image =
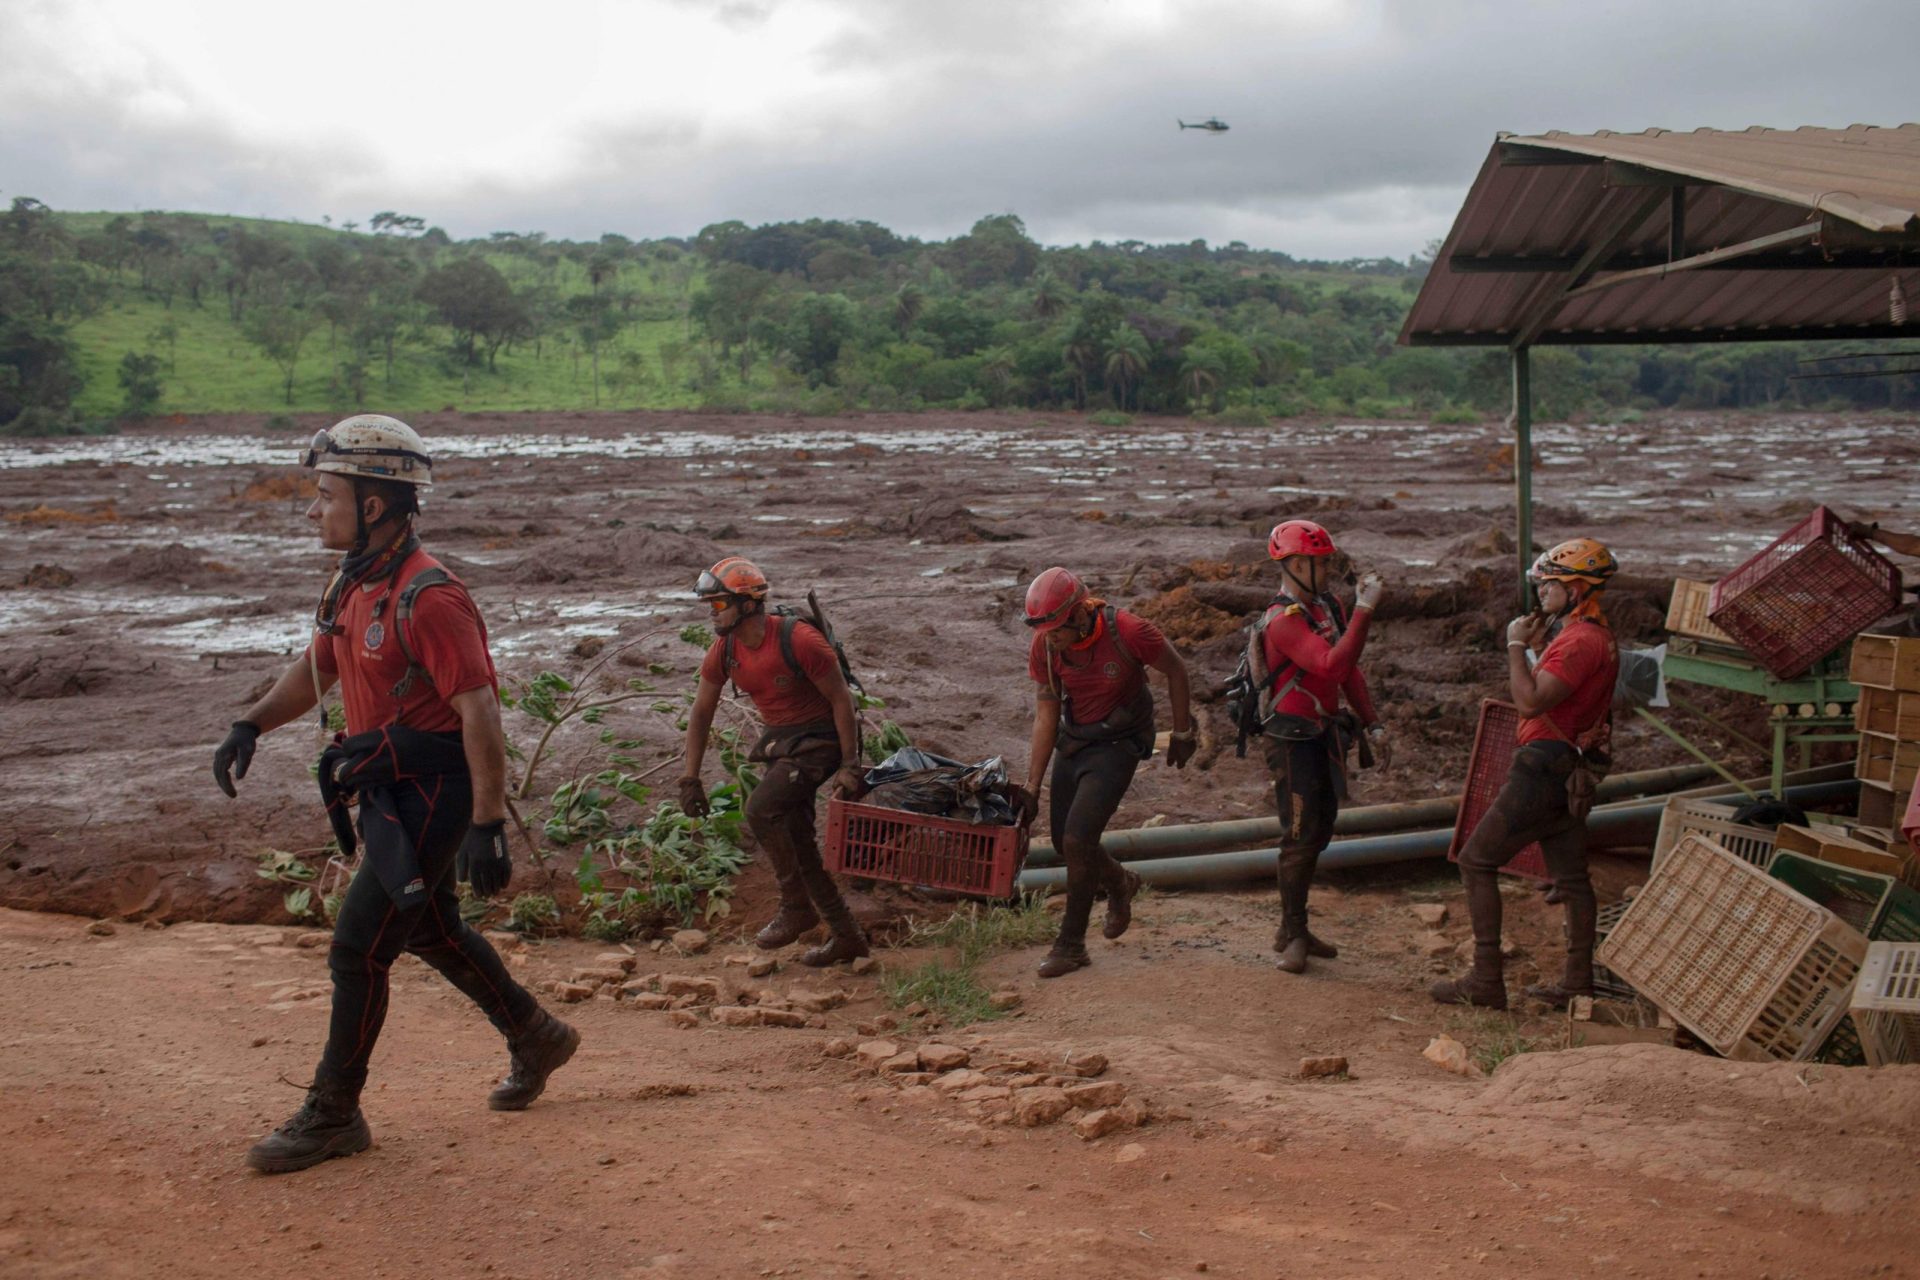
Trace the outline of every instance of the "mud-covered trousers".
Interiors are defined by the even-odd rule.
[[[1543,850],[1547,869],[1566,904],[1568,936],[1567,984],[1572,989],[1590,988],[1597,906],[1586,857],[1586,825],[1568,812],[1566,784],[1577,758],[1571,744],[1548,741],[1529,743],[1516,750],[1508,776],[1492,804],[1461,850],[1459,864],[1475,936],[1475,971],[1499,972],[1503,909],[1497,874],[1520,850],[1537,841]]]
[[[1051,839],[1067,870],[1066,904],[1056,948],[1066,949],[1083,945],[1095,896],[1119,882],[1123,868],[1101,847],[1102,836],[1132,780],[1142,758],[1142,743],[1131,738],[1114,741],[1088,743],[1055,758],[1050,779],[1049,819]],[[1150,726],[1144,742],[1149,750],[1152,742]]]
[[[783,906],[798,907],[809,905],[834,934],[854,933],[852,914],[822,859],[816,836],[815,797],[819,789],[840,768],[841,754],[837,737],[823,736],[822,730],[812,729],[796,733],[770,730],[751,754],[766,761],[765,773],[745,804],[747,824],[767,856],[776,877]]]
[[[368,1063],[388,1011],[390,966],[403,949],[434,968],[479,1007],[496,1028],[511,1039],[539,1012],[535,998],[510,977],[495,950],[460,917],[454,889],[454,859],[470,821],[472,801],[470,779],[453,773],[404,782],[393,787],[403,824],[412,835],[423,876],[431,890],[424,904],[402,912],[369,868],[352,880],[335,924],[328,962],[333,981],[333,1002],[327,1042],[318,1075],[358,1091],[366,1080]]]
[[[1307,739],[1263,738],[1263,747],[1272,782],[1277,815],[1281,826],[1278,877],[1282,908],[1281,943],[1308,932],[1308,897],[1318,858],[1331,839],[1343,789],[1327,733]]]

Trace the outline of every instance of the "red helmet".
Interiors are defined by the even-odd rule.
[[[1028,626],[1042,632],[1051,631],[1064,623],[1078,604],[1088,598],[1087,590],[1077,577],[1065,568],[1055,566],[1046,570],[1034,579],[1027,592],[1025,603],[1025,621]]]
[[[1335,551],[1333,541],[1325,529],[1315,522],[1295,519],[1276,525],[1270,535],[1268,547],[1270,559],[1278,560],[1297,555],[1304,555],[1318,557],[1332,555]]]
[[[740,556],[727,556],[700,575],[696,583],[695,594],[699,599],[710,601],[731,596],[741,596],[757,600],[765,600],[770,586],[763,573],[751,562]]]

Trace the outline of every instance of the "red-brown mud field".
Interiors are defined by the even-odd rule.
[[[822,1049],[888,1013],[876,977],[783,969],[756,981],[724,962],[766,913],[765,873],[753,868],[706,955],[638,952],[639,970],[718,978],[724,1002],[841,991],[847,999],[798,1028],[694,1026],[602,998],[573,1007],[586,1047],[529,1113],[490,1114],[481,1095],[505,1064],[497,1039],[428,969],[403,960],[366,1107],[377,1141],[370,1153],[281,1180],[246,1175],[239,1156],[293,1106],[322,1039],[326,967],[255,866],[270,847],[310,855],[324,839],[305,724],[266,738],[236,803],[212,786],[211,748],[301,643],[329,562],[309,534],[295,458],[315,419],[283,434],[216,418],[109,438],[0,446],[0,905],[116,919],[98,935],[76,916],[1,910],[0,1270],[19,1275],[268,1273],[759,1276],[1425,1276],[1441,1272],[1602,1277],[1920,1275],[1912,1233],[1920,1070],[1736,1064],[1646,1043],[1576,1048],[1559,1017],[1468,1018],[1431,1007],[1423,986],[1447,966],[1410,904],[1448,903],[1447,941],[1465,941],[1464,903],[1444,863],[1328,876],[1313,905],[1343,955],[1291,980],[1269,964],[1276,905],[1269,890],[1148,895],[1127,938],[1095,944],[1093,967],[1052,983],[1032,978],[1038,947],[995,954],[985,970],[1025,1002],[1003,1021],[889,1032],[905,1048],[938,1039],[971,1051],[975,1067],[1094,1051],[1149,1115],[1146,1125],[1085,1142],[1064,1121],[1027,1129],[994,1102],[891,1081]],[[1309,515],[1391,586],[1365,664],[1398,746],[1392,769],[1356,778],[1356,804],[1427,798],[1459,788],[1480,698],[1501,692],[1500,629],[1514,605],[1511,493],[1498,425],[1146,422],[1104,429],[1070,416],[991,415],[770,419],[650,415],[429,415],[416,422],[440,458],[422,535],[473,587],[506,678],[579,673],[610,646],[647,638],[604,670],[676,697],[694,681],[686,587],[723,550],[752,555],[789,599],[817,587],[869,688],[919,744],[969,758],[1023,755],[1031,714],[1018,602],[1028,577],[1053,562],[1079,568],[1100,594],[1155,618],[1181,643],[1203,695],[1232,669],[1241,617],[1272,589],[1262,539],[1277,519]],[[1665,415],[1624,426],[1540,429],[1537,539],[1596,534],[1624,561],[1609,609],[1626,639],[1655,644],[1673,576],[1717,577],[1821,502],[1911,528],[1912,419]],[[1235,759],[1218,706],[1206,702],[1196,768],[1144,767],[1115,825],[1253,816],[1268,806],[1257,759]],[[1558,967],[1559,917],[1516,881],[1509,898],[1514,984]],[[1532,1044],[1483,1082],[1441,1073],[1419,1051],[1442,1030],[1483,1049],[1519,1036]],[[640,698],[607,719],[648,767],[678,750],[672,718]],[[527,981],[564,978],[607,948],[560,940],[513,946]],[[1648,728],[1622,721],[1617,767],[1643,769],[1687,758]],[[536,794],[596,759],[596,729],[565,733]],[[1644,874],[1643,861],[1599,859],[1603,899]],[[1298,1079],[1300,1059],[1344,1054],[1346,1078]],[[904,944],[877,952],[882,977],[934,954]],[[1759,712],[1724,697],[1705,701],[1751,733]],[[1709,731],[1702,738],[1746,774],[1763,765]],[[524,751],[538,726],[509,710],[509,736]],[[519,847],[518,891],[548,885]],[[876,911],[939,910],[885,893]]]

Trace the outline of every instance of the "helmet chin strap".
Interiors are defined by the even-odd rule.
[[[1283,578],[1295,597],[1303,602],[1316,599],[1325,592],[1317,592],[1312,589],[1310,582],[1302,582],[1284,561],[1280,567]]]

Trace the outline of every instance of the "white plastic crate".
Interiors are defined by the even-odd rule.
[[[1870,944],[1851,998],[1852,1018],[1859,1034],[1868,1064],[1873,1066],[1920,1062],[1920,943],[1883,941]]]

